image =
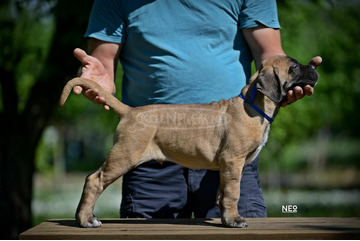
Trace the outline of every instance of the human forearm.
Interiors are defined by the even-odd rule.
[[[107,74],[110,78],[113,83],[115,80],[116,69],[120,52],[123,44],[119,44],[107,42],[92,38],[89,39],[88,48],[88,53],[92,56],[99,60],[103,65]]]
[[[280,30],[276,29],[268,28],[264,26],[260,26],[255,28],[243,29],[242,32],[250,48],[257,70],[263,61],[268,58],[272,56],[281,55],[286,55],[283,50],[281,44]]]

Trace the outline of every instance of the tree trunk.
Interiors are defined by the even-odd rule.
[[[33,143],[29,141],[29,137],[26,132],[25,128],[21,125],[23,124],[19,117],[14,119],[6,118],[1,121],[1,156],[1,188],[0,193],[1,197],[0,212],[1,238],[17,238],[17,235],[31,226],[31,206],[32,184],[32,177],[34,170],[34,155],[35,147]]]
[[[0,115],[0,215],[1,239],[17,239],[20,233],[31,227],[31,206],[35,150],[43,131],[50,119],[53,112],[56,108],[61,91],[66,81],[75,75],[79,65],[72,54],[74,47],[80,47],[84,41],[82,35],[85,30],[91,6],[91,2],[83,0],[78,1],[62,0],[56,4],[54,14],[57,27],[47,62],[43,72],[33,87],[25,108],[22,113],[18,113],[17,102],[17,95],[15,85],[15,73],[10,73],[0,67],[1,85],[4,109]]]

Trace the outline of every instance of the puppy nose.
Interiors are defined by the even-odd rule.
[[[309,81],[310,80],[316,81],[318,79],[318,75],[316,71],[310,71],[308,74]]]

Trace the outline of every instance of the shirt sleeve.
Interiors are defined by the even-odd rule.
[[[251,28],[256,27],[260,25],[264,25],[268,27],[277,29],[281,27],[280,26],[278,19],[276,0],[244,0],[241,10],[240,14],[239,25],[241,29],[247,28]]]
[[[85,32],[84,37],[90,37],[98,39],[103,41],[117,43],[123,43],[125,39],[125,20],[122,13],[122,1],[118,0],[105,0],[107,1],[99,0],[95,0],[92,9],[86,33]]]

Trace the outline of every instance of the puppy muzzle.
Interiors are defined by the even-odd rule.
[[[313,87],[316,85],[318,80],[319,76],[317,72],[316,67],[313,65],[310,64],[306,65],[302,65],[301,68],[301,74],[299,77],[298,81],[297,81],[294,83],[292,85],[290,89],[292,89],[296,86],[304,87],[305,85],[309,85]]]

